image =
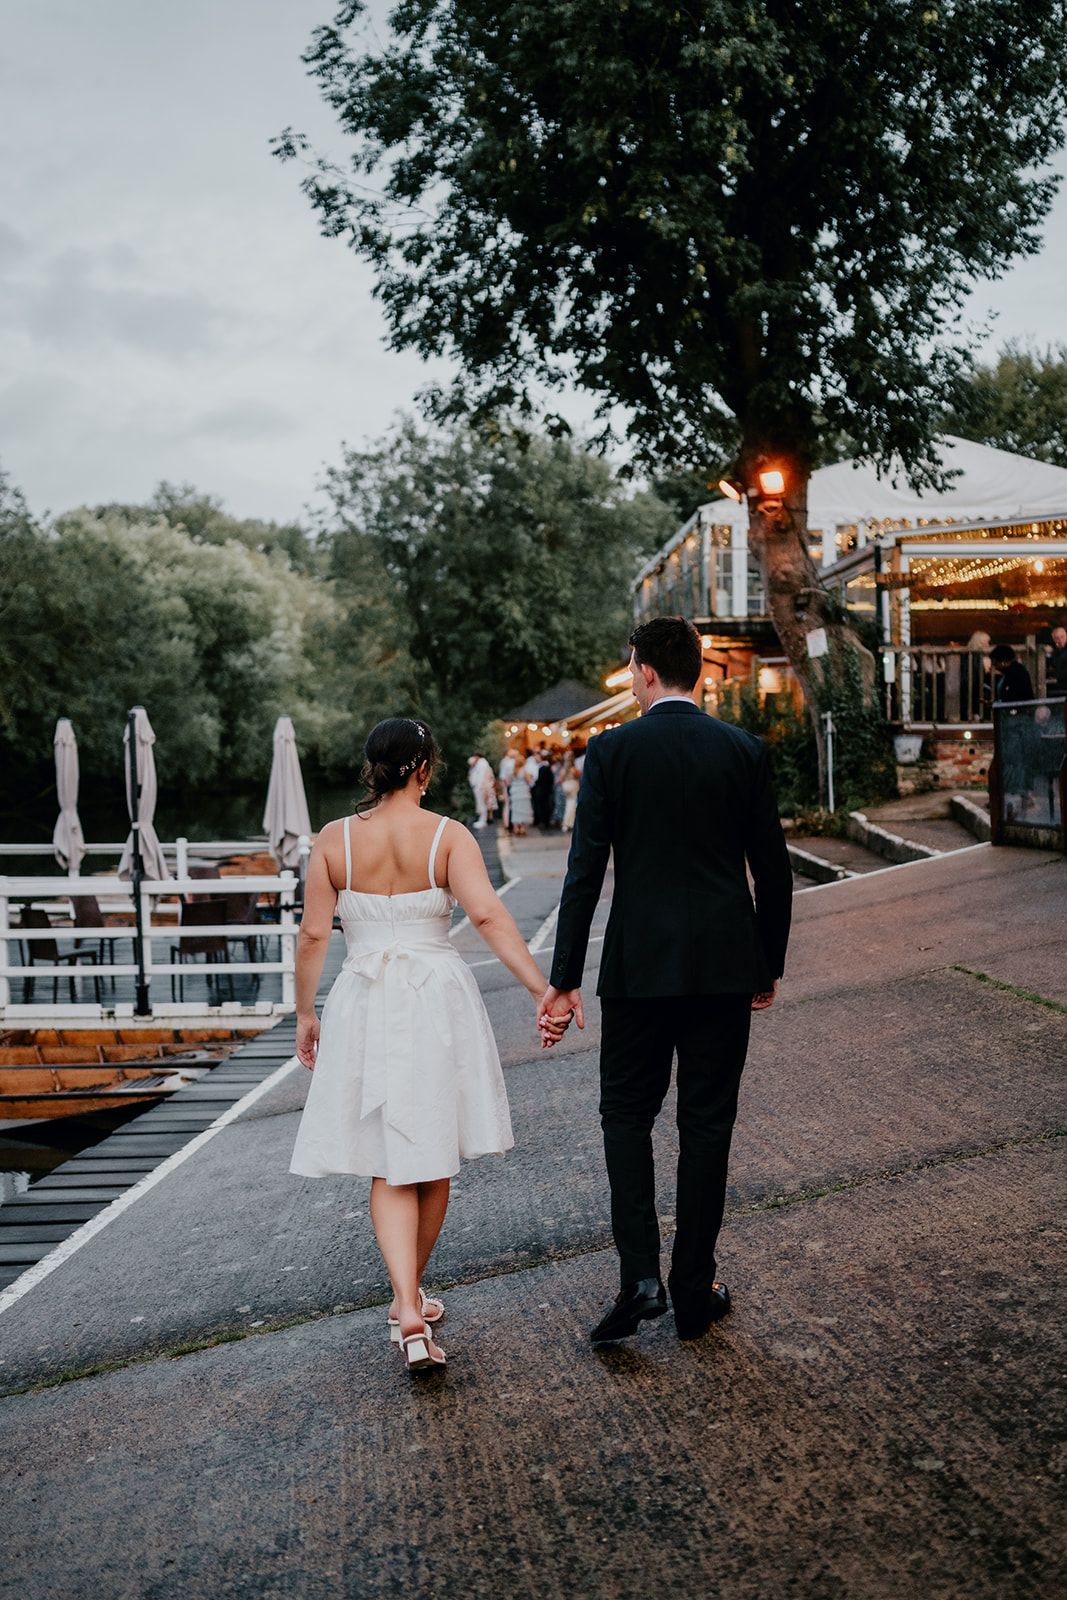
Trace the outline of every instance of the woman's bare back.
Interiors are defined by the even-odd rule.
[[[390,896],[417,892],[431,887],[428,873],[429,855],[441,815],[406,805],[381,807],[327,824],[321,836],[331,883],[339,893],[346,887],[344,828],[349,828],[352,867],[350,887],[357,892]],[[449,829],[443,831],[436,855],[435,874],[437,887],[448,885]]]

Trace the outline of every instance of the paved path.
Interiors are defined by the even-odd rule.
[[[435,1267],[435,1282],[449,1286],[449,1374],[413,1386],[383,1336],[383,1285],[359,1180],[295,1180],[285,1172],[307,1079],[296,1068],[0,1316],[0,1408],[9,1468],[0,1524],[19,1600],[63,1592],[121,1597],[463,1595],[649,1597],[664,1589],[740,1597],[1045,1597],[1062,1590],[1052,1492],[1058,1421],[1049,1386],[1062,1354],[1062,1190],[1063,1068],[1067,1061],[1067,862],[1047,854],[984,848],[803,892],[782,1002],[757,1020],[738,1129],[722,1255],[736,1314],[698,1345],[679,1346],[669,1317],[618,1352],[594,1355],[585,1336],[615,1284],[595,1108],[597,1020],[548,1056],[535,1050],[527,998],[466,929],[455,938],[476,971],[500,1040],[519,1144],[511,1156],[464,1169]],[[517,841],[504,865],[522,879],[507,894],[528,938],[543,928],[557,897],[563,855],[556,842]],[[673,1132],[666,1114],[657,1135],[663,1223],[670,1228]]]

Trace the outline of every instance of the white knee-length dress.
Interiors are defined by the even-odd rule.
[[[289,1171],[310,1178],[342,1173],[381,1177],[394,1186],[455,1176],[462,1160],[505,1151],[514,1145],[507,1098],[495,1040],[475,978],[448,938],[455,898],[436,883],[435,866],[438,847],[447,819],[442,817],[430,848],[427,889],[395,895],[367,893],[351,889],[350,818],[344,823],[346,886],[338,895],[338,910],[346,941],[346,958],[323,1007],[317,1057]]]

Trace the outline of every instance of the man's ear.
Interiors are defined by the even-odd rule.
[[[652,688],[656,678],[655,670],[646,664],[641,663],[640,668],[641,674],[645,683],[647,688]]]

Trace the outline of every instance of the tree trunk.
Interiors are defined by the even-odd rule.
[[[848,650],[855,653],[866,696],[874,693],[875,659],[858,636],[837,599],[824,586],[807,547],[807,471],[778,451],[772,459],[783,467],[787,488],[780,509],[761,510],[758,499],[749,501],[749,542],[760,563],[766,587],[769,609],[781,646],[802,686],[814,729],[818,754],[820,795],[826,796],[825,736],[822,718],[824,691],[842,684]],[[819,648],[818,630],[825,630],[826,653],[812,655]],[[754,468],[745,475],[745,482],[756,482]],[[833,529],[825,529],[824,537],[832,536]]]

